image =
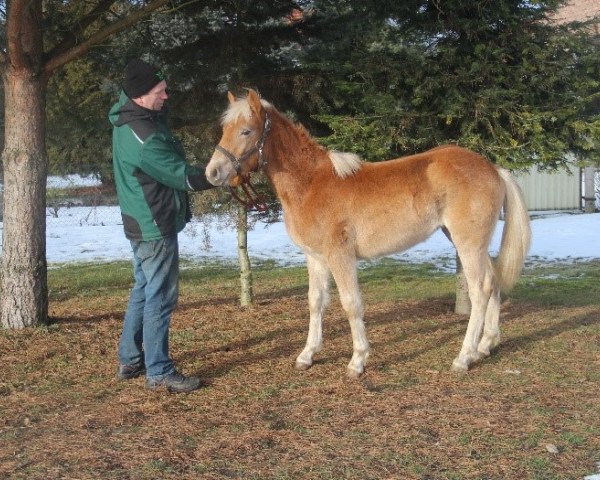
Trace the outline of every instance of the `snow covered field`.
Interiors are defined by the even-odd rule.
[[[123,233],[118,207],[73,207],[61,209],[56,218],[49,213],[47,217],[47,256],[49,263],[129,260],[131,256],[130,246]],[[550,262],[573,262],[600,258],[600,214],[560,213],[556,212],[532,217],[533,239],[527,262],[531,264]],[[179,236],[181,255],[188,259],[200,261],[228,261],[233,262],[237,261],[236,234],[234,227],[224,228],[214,220],[208,222],[192,221]],[[268,225],[259,222],[248,234],[248,252],[254,260],[273,260],[282,265],[304,264],[304,254],[289,240],[282,222]],[[407,262],[434,262],[440,269],[454,269],[454,248],[439,230],[425,242],[392,257]],[[497,253],[503,224],[499,222],[491,246],[491,254]]]
[[[124,236],[118,207],[71,207],[52,212],[49,208],[47,216],[47,258],[49,263],[82,262],[127,260],[131,258],[130,245]],[[585,214],[569,212],[540,212],[532,214],[533,240],[527,261],[530,265],[551,262],[575,262],[600,258],[600,214]],[[217,262],[222,261],[237,262],[236,233],[233,227],[224,228],[216,220],[204,221],[193,220],[179,236],[181,256],[191,260]],[[248,251],[253,260],[272,260],[282,265],[296,265],[304,263],[304,254],[288,239],[283,222],[268,225],[259,222],[248,234]],[[434,263],[439,269],[454,270],[455,250],[441,231],[437,231],[426,241],[404,252],[391,257],[407,262]],[[76,174],[63,177],[48,177],[48,188],[57,188],[98,185],[98,180],[92,177],[81,177]],[[503,222],[499,222],[490,248],[491,254],[496,254],[499,246]]]

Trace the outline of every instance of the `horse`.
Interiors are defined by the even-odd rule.
[[[298,370],[311,368],[314,356],[323,346],[322,324],[324,311],[329,301],[328,291],[331,275],[336,283],[342,306],[349,320],[353,344],[353,355],[347,367],[347,376],[357,379],[362,375],[370,350],[363,319],[363,304],[357,276],[357,262],[403,251],[425,240],[438,229],[442,229],[455,247],[466,278],[471,306],[470,315],[462,347],[450,366],[453,371],[465,371],[488,356],[500,343],[500,292],[509,291],[520,275],[531,240],[530,220],[521,190],[509,172],[476,153],[455,145],[445,145],[414,155],[374,163],[364,162],[355,154],[328,150],[316,142],[302,125],[293,123],[252,89],[245,97],[237,98],[229,91],[229,105],[222,117],[222,136],[205,170],[207,179],[215,186],[236,186],[247,182],[251,173],[260,170],[266,175],[281,203],[287,234],[305,253],[309,279],[308,300],[310,317],[307,340],[295,363]],[[488,253],[489,245],[503,207],[505,218],[499,255],[493,260]]]

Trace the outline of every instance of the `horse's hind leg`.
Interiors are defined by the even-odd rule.
[[[307,263],[309,278],[309,290],[308,294],[310,317],[309,330],[305,348],[303,350],[297,358],[295,364],[297,369],[304,370],[309,369],[313,362],[313,355],[321,350],[323,341],[322,334],[322,322],[323,314],[329,300],[328,287],[329,289],[329,277],[330,273],[325,261],[317,258],[311,255],[307,254]]]
[[[467,371],[470,365],[480,360],[489,353],[485,354],[478,350],[486,317],[487,311],[491,315],[498,312],[495,306],[495,302],[492,298],[497,291],[495,276],[491,260],[488,254],[478,249],[468,250],[463,248],[462,250],[457,246],[467,281],[471,303],[471,312],[467,329],[460,353],[453,361],[452,369],[458,371]],[[493,338],[493,322],[489,322],[488,340]]]
[[[485,323],[482,337],[480,341],[477,349],[480,354],[485,357],[489,356],[492,350],[499,345],[500,341],[499,314],[500,316],[500,293],[499,286],[495,284],[495,288],[490,297],[485,316]]]

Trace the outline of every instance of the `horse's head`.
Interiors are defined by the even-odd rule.
[[[261,100],[255,90],[250,90],[245,98],[236,99],[232,93],[228,92],[229,106],[222,118],[223,134],[206,168],[206,176],[209,182],[217,186],[237,186],[254,171],[258,170],[262,166],[263,158],[263,146],[270,128],[270,119],[266,109],[268,103]]]

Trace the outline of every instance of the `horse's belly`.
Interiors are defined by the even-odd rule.
[[[426,240],[439,227],[436,225],[425,228],[421,228],[410,231],[409,229],[402,231],[395,230],[391,231],[367,232],[361,235],[360,232],[357,236],[356,254],[358,258],[365,259],[373,258],[398,253],[408,249]]]
[[[356,258],[367,259],[398,253],[426,240],[441,225],[434,219],[429,222],[410,222],[404,215],[404,222],[399,217],[386,223],[373,223],[372,219],[358,219],[354,221],[337,222],[324,222],[317,229],[315,223],[311,223],[309,229],[305,224],[299,225],[288,216],[284,215],[286,230],[292,241],[304,251],[313,255],[323,255],[328,256],[336,248],[347,251],[353,251]]]

